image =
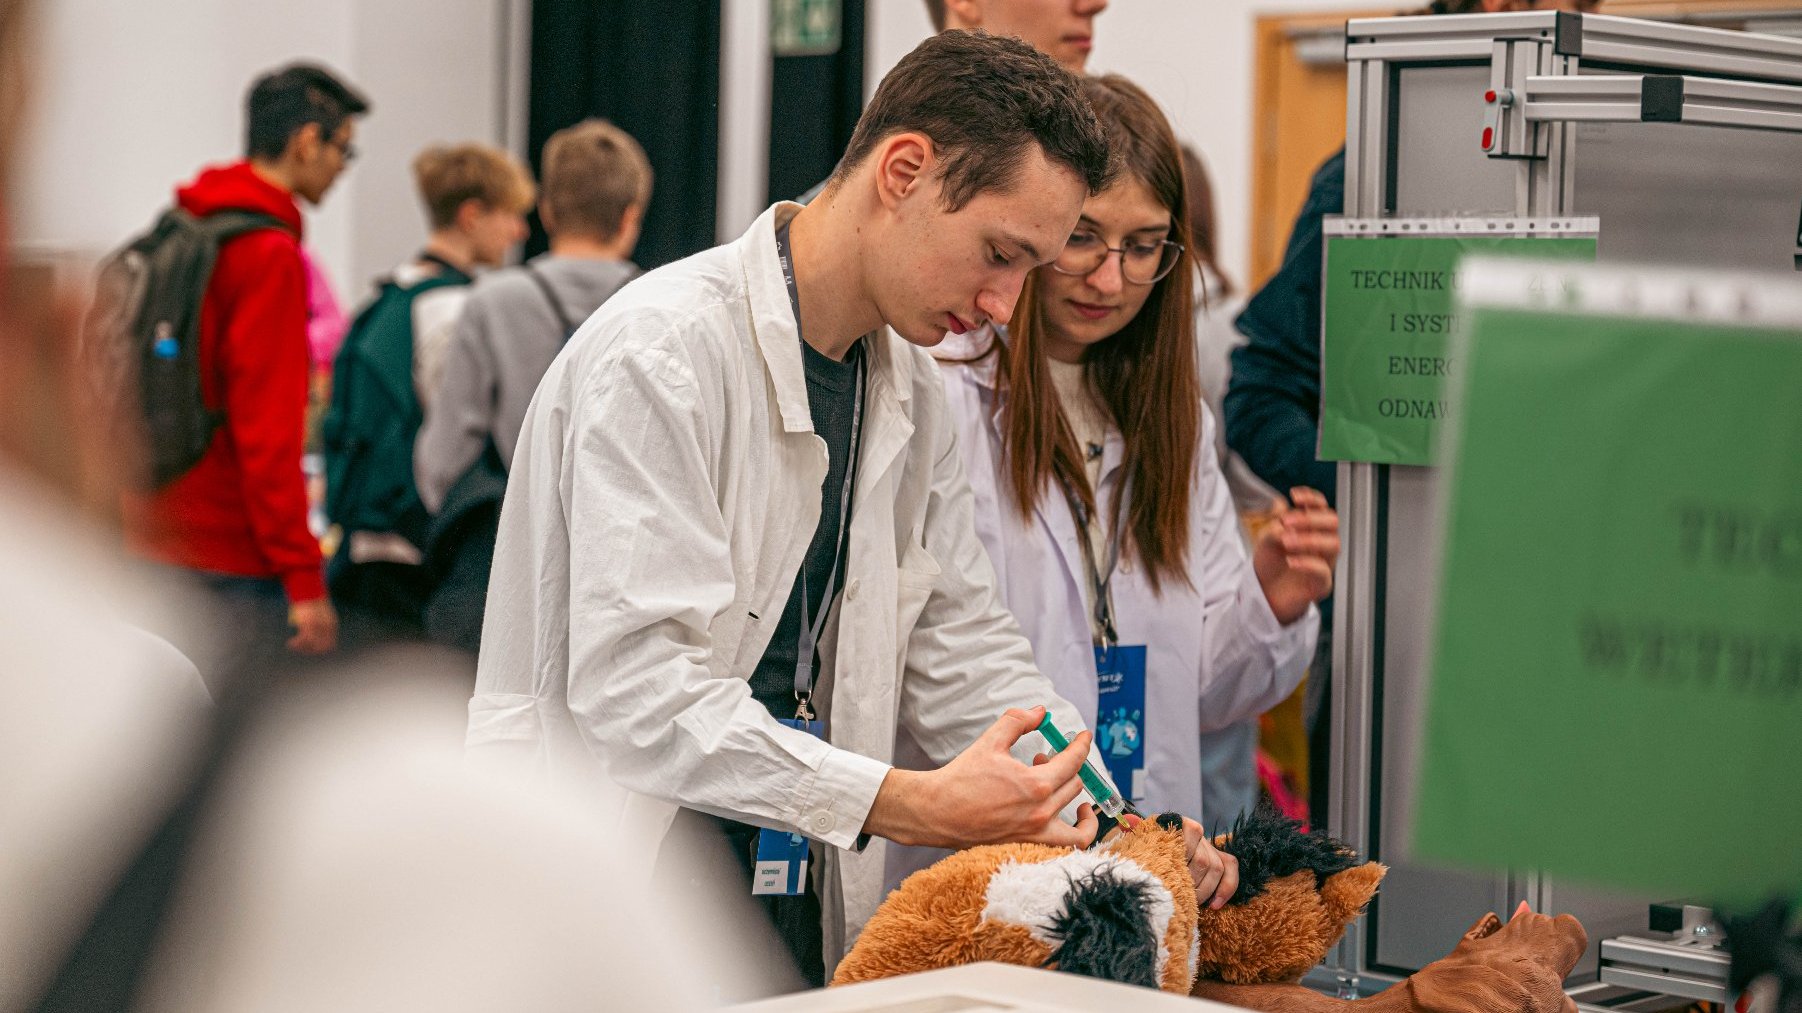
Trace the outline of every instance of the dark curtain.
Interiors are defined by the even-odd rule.
[[[794,199],[824,180],[836,165],[850,139],[862,109],[864,81],[865,0],[841,0],[841,44],[835,54],[815,56],[773,57],[768,202]]]
[[[655,175],[654,190],[635,260],[647,270],[714,245],[718,162],[721,0],[684,0],[680,4],[639,0],[533,0],[532,13],[529,136],[531,166],[539,172],[543,143],[557,130],[591,116],[606,117],[634,136],[644,146]],[[535,220],[527,254],[542,252],[547,244],[541,227]]]

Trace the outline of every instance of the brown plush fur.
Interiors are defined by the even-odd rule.
[[[1373,896],[1387,869],[1373,861],[1327,876],[1317,889],[1315,872],[1303,870],[1266,882],[1261,894],[1217,910],[1198,910],[1179,829],[1165,829],[1150,821],[1103,844],[1140,864],[1167,885],[1178,904],[1163,941],[1171,955],[1161,987],[1268,1013],[1328,1013],[1356,1005],[1358,1013],[1570,1013],[1560,984],[1586,948],[1586,935],[1575,919],[1518,911],[1505,925],[1493,913],[1478,922],[1451,954],[1375,997],[1351,1002],[1318,994],[1294,982],[1322,959]],[[1048,966],[1054,951],[1023,926],[982,921],[990,879],[1005,862],[1040,863],[1069,854],[1068,849],[1023,844],[975,848],[952,856],[908,878],[882,905],[836,973],[835,985],[990,960],[1034,967]],[[1190,983],[1187,959],[1191,927],[1200,935],[1198,979]]]
[[[1170,889],[1176,909],[1164,935],[1172,957],[1165,967],[1161,985],[1164,990],[1186,995],[1193,983],[1194,975],[1188,964],[1189,945],[1196,930],[1198,909],[1194,882],[1188,870],[1182,829],[1162,829],[1155,821],[1146,821],[1110,842],[1112,850],[1140,864]]]
[[[832,985],[841,985],[987,960],[1043,968],[1052,958],[1052,949],[1032,937],[1025,927],[981,921],[989,880],[1005,862],[1042,863],[1068,854],[1070,849],[1035,844],[983,846],[962,851],[908,877],[882,904],[836,971]],[[1187,962],[1197,909],[1193,882],[1187,870],[1181,830],[1166,830],[1149,821],[1101,846],[1142,865],[1170,889],[1176,906],[1165,937],[1171,956],[1161,983],[1164,989],[1185,995],[1193,983]]]
[[[961,851],[907,877],[872,916],[850,952],[838,966],[832,984],[841,985],[988,960],[1033,967],[1045,966],[1051,949],[1033,938],[1024,927],[981,923],[987,885],[996,870],[1006,862],[1038,863],[1066,853],[1067,849],[1035,844],[1011,844],[980,847]]]
[[[1387,868],[1372,862],[1330,876],[1317,892],[1313,872],[1300,871],[1269,883],[1265,893],[1242,905],[1200,910],[1201,951],[1197,978],[1244,984],[1294,981],[1318,964],[1372,897]]]

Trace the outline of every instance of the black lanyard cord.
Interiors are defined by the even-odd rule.
[[[797,640],[794,685],[798,719],[813,720],[815,716],[811,703],[814,687],[814,659],[820,635],[831,612],[841,568],[848,561],[851,512],[861,448],[861,435],[867,378],[867,349],[856,348],[851,429],[846,467],[840,491],[839,529],[835,538],[833,559],[817,617],[810,608],[805,561],[801,573],[801,611]],[[800,332],[800,306],[789,241],[788,223],[784,223],[776,229],[777,252],[796,322],[797,336]]]
[[[1115,613],[1111,592],[1111,581],[1121,552],[1121,526],[1117,515],[1108,538],[1105,565],[1099,563],[1095,557],[1091,528],[1094,521],[1089,509],[1061,477],[1059,482],[1077,526],[1081,552],[1088,581],[1093,594],[1092,613],[1094,628],[1092,632],[1096,646],[1111,648],[1119,643],[1114,617]]]

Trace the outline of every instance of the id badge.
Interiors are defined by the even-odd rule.
[[[1096,740],[1112,781],[1131,801],[1138,802],[1144,798],[1146,646],[1141,645],[1113,645],[1094,647],[1099,681]]]
[[[760,827],[757,837],[751,891],[754,896],[797,896],[806,892],[810,843],[803,835]],[[787,726],[801,730],[820,738],[824,737],[823,720],[778,719]]]

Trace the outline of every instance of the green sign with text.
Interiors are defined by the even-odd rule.
[[[1453,409],[1446,392],[1446,380],[1453,365],[1448,349],[1456,318],[1457,264],[1467,254],[1517,255],[1552,260],[1594,260],[1595,238],[1505,238],[1475,235],[1439,237],[1328,237],[1326,254],[1319,455],[1321,459],[1412,465],[1431,465],[1441,426]]]
[[[1482,306],[1468,310],[1467,333],[1458,343],[1461,412],[1446,447],[1450,467],[1443,562],[1415,802],[1415,849],[1424,858],[1495,868],[1535,868],[1572,879],[1733,905],[1802,887],[1802,333],[1743,325],[1552,313]]]
[[[842,0],[770,0],[772,55],[780,57],[829,55],[838,51],[841,44]]]

